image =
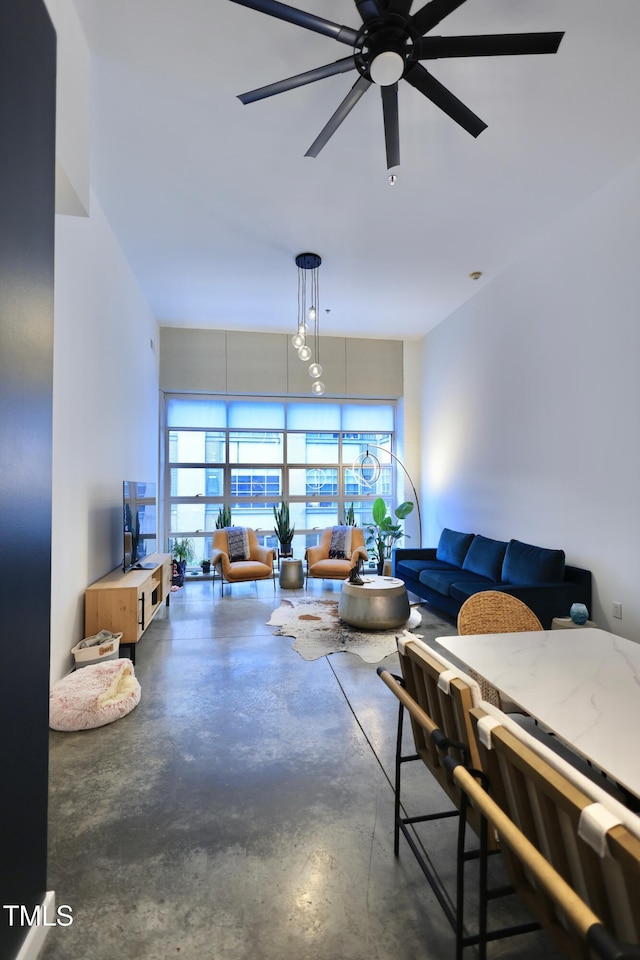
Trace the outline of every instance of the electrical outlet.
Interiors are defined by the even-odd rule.
[[[613,617],[618,619],[622,619],[622,604],[619,602],[613,602]]]

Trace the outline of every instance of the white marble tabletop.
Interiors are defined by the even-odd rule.
[[[580,630],[561,630],[500,634],[472,635],[437,638],[438,644],[486,679],[507,697],[519,705],[636,796],[640,794],[640,644],[599,629],[586,627]]]

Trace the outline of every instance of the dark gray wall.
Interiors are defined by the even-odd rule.
[[[51,461],[56,49],[55,34],[42,0],[2,0],[0,7],[0,553],[2,565],[0,611],[0,903],[33,906],[42,901],[46,888],[51,516]],[[9,925],[9,911],[0,909],[0,959],[14,957],[29,928]]]

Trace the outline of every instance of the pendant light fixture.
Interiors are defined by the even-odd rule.
[[[313,381],[311,392],[316,396],[323,396],[326,387],[320,378],[322,374],[319,351],[319,287],[318,272],[322,257],[314,253],[301,253],[296,256],[295,261],[298,268],[298,295],[297,328],[292,340],[293,347],[297,350],[299,358],[304,362],[312,361],[309,366],[309,374]]]

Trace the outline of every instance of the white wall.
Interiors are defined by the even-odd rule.
[[[416,548],[421,546],[422,528],[424,521],[423,514],[422,496],[420,492],[422,467],[420,429],[420,400],[422,379],[421,370],[421,352],[418,344],[413,341],[405,341],[403,352],[403,396],[398,403],[397,417],[398,429],[398,437],[397,454],[406,471],[398,469],[398,481],[402,486],[402,495],[398,498],[414,502],[414,510],[404,522],[406,537],[399,545],[403,547]],[[414,495],[412,484],[417,491]]]
[[[89,218],[56,216],[53,429],[53,514],[52,547],[51,676],[54,682],[71,667],[70,647],[84,636],[84,588],[122,562],[122,480],[157,480],[159,387],[157,353],[158,327],[94,194]]]
[[[424,339],[421,404],[425,543],[435,544],[443,526],[564,549],[569,562],[592,569],[594,577],[594,617],[599,626],[640,641],[640,593],[638,583],[640,440],[637,417],[640,410],[640,321],[638,188],[640,173],[639,161],[533,246],[526,257],[498,277]],[[612,601],[622,602],[623,620],[612,619]]]
[[[56,119],[56,213],[78,216],[88,216],[90,195],[89,135],[89,82],[90,60],[89,51],[75,7],[69,0],[44,0],[56,32],[57,42]]]

